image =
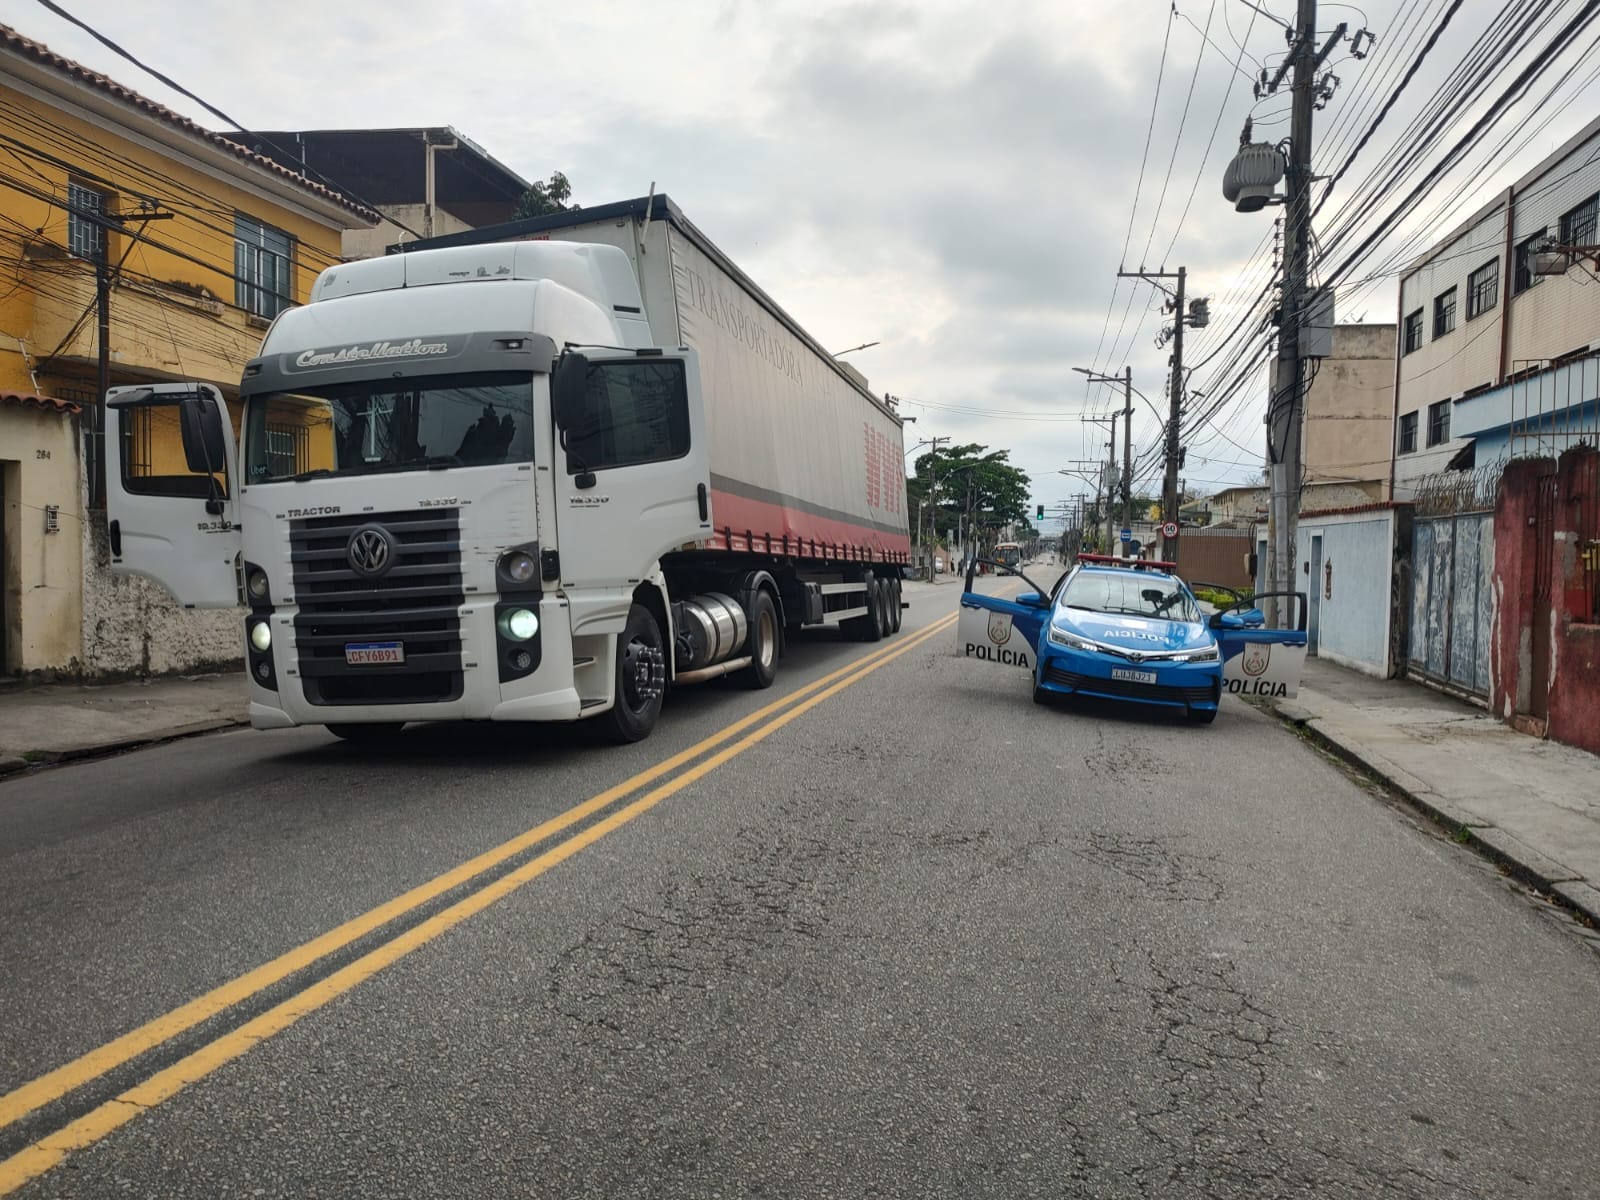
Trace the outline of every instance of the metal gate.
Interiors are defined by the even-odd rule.
[[[1500,472],[1498,464],[1488,471],[1447,473],[1447,477],[1432,476],[1418,491],[1412,548],[1412,600],[1407,673],[1428,683],[1487,699],[1490,685],[1490,639],[1493,604],[1491,576],[1493,565],[1493,494]]]

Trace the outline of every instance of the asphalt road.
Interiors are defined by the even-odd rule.
[[[388,752],[345,746],[317,730],[222,735],[0,782],[0,1186],[53,1162],[12,1194],[25,1197],[860,1196],[1593,1197],[1600,1179],[1600,953],[1468,852],[1440,839],[1264,715],[1231,699],[1210,728],[1122,713],[1037,708],[1014,670],[954,658],[952,628],[895,654],[955,609],[958,588],[921,590],[901,635],[874,648],[824,637],[796,646],[772,692],[713,685],[678,695],[653,739],[629,749],[594,746],[568,728],[420,728]],[[260,977],[264,965],[598,795],[591,812],[377,915]],[[871,653],[879,666],[839,677],[634,787],[628,780]],[[95,1054],[66,1084],[50,1072]],[[180,1007],[233,984],[209,1010]]]

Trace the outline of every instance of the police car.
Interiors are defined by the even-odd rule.
[[[1016,575],[1033,589],[1009,598],[978,594],[968,574],[957,629],[960,655],[1029,672],[1035,701],[1044,704],[1054,696],[1076,696],[1149,705],[1187,714],[1192,721],[1213,722],[1223,692],[1284,697],[1294,695],[1305,654],[1304,595],[1295,592],[1301,615],[1297,629],[1268,629],[1253,600],[1239,600],[1220,611],[1206,612],[1172,564],[1080,554],[1077,564],[1046,594],[1018,571],[996,566],[999,576]]]

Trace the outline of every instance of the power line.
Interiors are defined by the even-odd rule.
[[[181,95],[192,101],[236,131],[248,134],[289,161],[296,161],[283,148],[245,126],[163,73],[148,65],[99,30],[74,15],[52,0],[38,0],[41,6],[86,33],[111,51]],[[348,197],[373,213],[377,213],[377,207],[347,187],[330,179],[308,164],[302,164],[304,171],[299,173],[304,179],[314,175],[325,185],[337,193]],[[419,240],[423,236],[389,215],[389,221]]]

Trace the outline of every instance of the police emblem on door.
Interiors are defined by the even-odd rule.
[[[1012,618],[1010,614],[1000,613],[991,613],[988,620],[988,638],[995,646],[1002,646],[1009,641],[1012,631]]]
[[[1243,650],[1241,660],[1241,670],[1247,677],[1258,677],[1266,671],[1270,662],[1270,645],[1262,643],[1249,643]]]

